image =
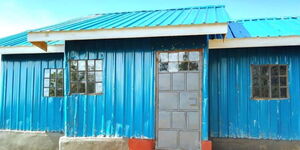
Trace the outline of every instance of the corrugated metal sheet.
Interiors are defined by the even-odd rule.
[[[300,52],[299,54],[300,47],[276,47],[274,48],[263,48],[243,49],[221,50],[210,51],[210,88],[210,133],[211,137],[240,138],[267,139],[273,139],[300,140],[300,100]],[[250,67],[251,64],[289,64],[289,73],[290,99],[286,100],[253,100],[250,98],[251,94]]]
[[[0,38],[0,47],[10,47],[27,46],[34,46],[29,42],[27,40],[27,35],[29,31],[24,31],[26,32],[22,32],[17,34],[2,38]],[[62,41],[51,41],[47,43],[49,44],[47,45],[55,45],[64,44],[64,42]]]
[[[66,107],[66,135],[69,136],[115,136],[143,138],[149,138],[153,139],[155,135],[155,50],[162,50],[193,49],[204,47],[207,43],[204,37],[195,36],[193,37],[160,38],[126,39],[81,41],[66,41],[65,67],[68,68],[68,59],[104,59],[104,71],[103,75],[104,87],[104,94],[95,96],[91,95],[72,95],[65,97]],[[66,83],[70,83],[69,82],[69,72],[66,70]],[[69,84],[66,84],[66,93],[70,90]]]
[[[27,46],[34,46],[29,42],[28,42],[27,38],[28,32],[30,32],[34,30],[29,30],[20,33],[5,37],[1,38],[0,39],[0,47],[10,47]],[[91,16],[82,17],[74,19],[54,25],[55,26],[60,26],[60,25],[76,23],[84,20],[92,18],[95,15]],[[64,44],[64,41],[50,41],[46,43],[49,45],[57,45]],[[54,26],[46,26],[48,27],[43,27],[46,28],[50,28]]]
[[[21,33],[20,33],[6,37],[0,39],[0,47],[18,46],[32,46],[32,44],[28,42],[27,41],[27,32],[23,32]]]
[[[289,17],[285,18],[264,18],[256,19],[240,20],[232,22],[229,23],[229,30],[226,38],[240,38],[261,37],[268,37],[289,36],[300,36],[300,17]]]
[[[200,107],[202,112],[201,115],[202,115],[201,122],[201,140],[206,141],[208,140],[209,136],[209,93],[208,89],[209,83],[209,53],[208,44],[203,50],[203,62],[202,71],[203,69],[202,75],[202,79],[201,83],[202,83],[201,89],[202,103],[201,107]]]
[[[228,22],[229,18],[224,6],[201,6],[195,7],[173,9],[159,10],[139,11],[127,12],[113,13],[99,14],[91,15],[74,19],[68,21],[53,25],[33,30],[26,31],[21,33],[2,38],[0,38],[0,47],[30,46],[34,46],[29,42],[27,40],[27,32],[34,32],[61,31],[82,30],[103,29],[116,28],[121,28],[144,27],[162,26],[183,25],[201,24],[218,23],[224,23]],[[64,41],[50,41],[47,45],[53,45],[64,44]]]
[[[44,54],[42,55],[4,55],[2,59],[2,72],[0,114],[0,125],[1,129],[19,130],[40,131],[63,131],[64,120],[63,117],[63,98],[48,98],[42,96],[43,86],[43,70],[46,68],[63,68],[63,54]]]
[[[128,12],[112,13],[100,14],[92,16],[89,16],[84,19],[80,21],[74,22],[68,22],[56,25],[35,30],[33,32],[63,31],[89,30],[98,29],[126,28],[144,27],[165,26],[185,25],[202,24],[221,23],[225,23],[229,21],[229,18],[224,6],[202,6],[198,7],[194,7],[173,9],[160,10],[138,11]]]

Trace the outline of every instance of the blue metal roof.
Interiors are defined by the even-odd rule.
[[[27,31],[26,31],[13,35],[1,38],[0,39],[0,47],[10,47],[27,46],[34,46],[29,42],[28,42],[27,38],[28,32],[30,32],[34,30],[29,30]],[[58,26],[63,24],[67,24],[74,23],[87,19],[91,18],[91,16],[85,16],[87,17],[82,17],[66,21],[62,23],[54,25],[55,26]],[[49,45],[53,45],[64,44],[64,42],[62,41],[50,41],[46,43]],[[54,26],[48,26],[43,28],[49,28]],[[37,28],[36,30],[38,30]]]
[[[269,37],[290,36],[300,36],[300,17],[286,17],[284,18],[270,18],[252,19],[233,21],[229,23],[229,28],[226,39],[227,38],[241,38],[262,37]]]
[[[198,7],[194,7],[174,9],[141,11],[125,12],[113,13],[97,14],[78,18],[61,23],[33,30],[27,31],[17,34],[2,38],[0,38],[0,47],[28,46],[32,46],[32,44],[27,41],[27,32],[56,31],[86,30],[98,29],[121,28],[144,27],[162,26],[183,25],[201,24],[220,23],[224,23],[228,22],[229,18],[224,6],[200,6]],[[53,41],[47,43],[50,45],[63,44],[63,41]]]
[[[229,16],[225,10],[225,6],[208,6],[194,7],[173,9],[159,10],[139,11],[127,12],[113,13],[99,14],[91,16],[86,17],[80,21],[72,22],[68,22],[56,25],[35,30],[33,32],[61,31],[91,30],[98,29],[126,28],[145,27],[166,26],[185,25],[202,24],[223,23],[227,23],[229,20]]]
[[[32,44],[27,41],[27,32],[66,31],[87,30],[100,29],[123,28],[145,27],[164,26],[187,25],[217,23],[224,23],[228,22],[229,18],[224,6],[206,6],[202,7],[194,7],[174,9],[141,11],[127,12],[114,13],[98,14],[74,19],[58,24],[20,33],[0,39],[0,47],[25,46],[32,46]],[[249,19],[233,21],[229,21],[229,29],[226,38],[230,39],[235,38],[267,37],[288,36],[300,36],[300,17],[286,17],[284,18],[271,18]],[[223,38],[223,35],[211,35],[209,39],[218,39]],[[62,44],[64,43],[61,41],[55,41],[51,42],[48,42],[49,45]]]
[[[0,38],[0,47],[9,47],[26,46],[32,46],[32,44],[31,43],[27,41],[27,35],[28,31],[24,31],[26,32],[22,32],[17,34],[2,38]],[[47,42],[49,46],[50,45],[55,45],[62,44],[65,42],[61,41],[50,41],[52,42]]]
[[[6,37],[0,39],[0,47],[18,46],[31,46],[29,42],[27,42],[27,32],[24,32],[17,34]]]

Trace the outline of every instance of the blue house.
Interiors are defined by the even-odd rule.
[[[286,18],[273,18],[242,20],[229,23],[229,30],[227,37],[224,41],[216,40],[212,40],[211,44],[222,42],[223,44],[215,50],[210,50],[209,77],[210,136],[216,149],[231,149],[236,146],[239,149],[246,149],[250,147],[254,149],[299,149],[300,129],[298,104],[299,106],[299,82],[298,78],[299,68],[299,26],[300,18],[296,17],[288,17]]]
[[[1,67],[1,90],[0,125],[2,137],[0,144],[6,149],[59,149],[63,150],[90,149],[128,149],[132,150],[169,149],[195,150],[228,149],[295,149],[299,147],[300,128],[298,110],[299,69],[298,65],[300,38],[300,19],[296,17],[286,18],[276,18],[230,21],[224,6],[206,6],[175,9],[99,14],[75,19],[43,28],[28,31],[0,39]],[[14,145],[12,139],[22,141]]]

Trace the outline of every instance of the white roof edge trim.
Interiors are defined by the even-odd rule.
[[[52,45],[48,46],[48,50],[47,52],[37,47],[33,46],[23,46],[7,47],[0,47],[0,54],[32,54],[49,53],[64,53],[65,49],[65,45],[64,44],[60,44],[58,45]]]
[[[219,39],[209,40],[209,49],[217,49],[236,48],[241,48],[260,47],[266,47],[285,46],[299,46],[300,44],[300,36],[283,36],[279,37],[265,37],[247,38],[227,39]]]
[[[203,35],[216,34],[226,34],[228,29],[228,23],[216,23],[212,24],[188,25],[167,26],[153,27],[126,28],[118,29],[115,28],[113,29],[86,30],[72,31],[60,31],[38,32],[28,32],[28,41],[31,42],[49,41],[64,40],[80,40],[99,39],[103,39],[126,38],[133,38],[152,37],[175,36]]]

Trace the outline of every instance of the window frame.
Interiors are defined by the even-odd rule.
[[[202,50],[200,49],[191,49],[189,50],[179,50],[161,51],[157,51],[156,61],[157,65],[158,72],[163,73],[178,73],[183,72],[181,73],[188,72],[199,72],[201,71],[201,67],[202,63],[201,62],[203,58],[202,54]],[[179,60],[179,53],[181,53],[182,52],[188,53],[193,52],[197,52],[199,53],[198,58],[200,60],[194,61],[196,60],[182,60],[184,61]],[[167,63],[169,68],[169,63],[177,63],[178,71],[173,72],[169,71],[169,69],[168,67],[167,71],[161,71],[160,68],[160,64],[162,63]],[[178,53],[178,60],[176,61],[169,60],[169,54],[173,54],[171,53]],[[161,61],[160,58],[161,53],[167,53],[168,55],[168,61],[164,62]],[[179,67],[180,63],[188,63],[187,70],[180,70]],[[190,70],[190,64],[192,63],[197,63],[198,65],[197,70]]]
[[[64,91],[65,93],[64,86],[64,68],[44,68],[43,75],[43,97],[49,97],[48,98],[52,97],[56,97],[59,98],[64,97]],[[58,70],[61,70],[62,72],[62,89],[61,87],[62,91],[62,96],[57,96],[57,92],[59,88],[57,87],[57,83],[59,78],[58,77]],[[54,90],[55,94],[54,96],[50,96],[51,80],[52,79],[51,76],[51,70],[55,70],[56,74],[55,79],[55,85]],[[49,81],[49,86],[47,87],[45,87],[45,80],[48,79]],[[46,70],[49,70],[49,77],[45,77],[45,74]],[[48,88],[49,95],[47,96],[45,94],[45,88]]]
[[[69,92],[68,90],[69,95],[103,95],[104,93],[103,82],[104,84],[103,71],[104,73],[103,62],[104,62],[103,59],[70,59],[69,61],[68,59],[69,65]],[[76,61],[77,65],[76,71],[75,71],[77,74],[77,78],[80,78],[79,77],[79,72],[80,72],[84,72],[85,78],[84,85],[85,83],[85,93],[79,93],[79,83],[80,83],[79,79],[76,80],[78,81],[72,81],[71,72],[75,72],[73,71],[71,71],[71,65],[72,61]],[[93,72],[95,75],[97,71],[98,72],[101,72],[102,78],[101,76],[101,81],[96,81],[96,74],[95,76],[94,75],[95,79],[93,82],[89,82],[88,79],[88,74],[89,72]],[[95,93],[88,93],[88,83],[94,83],[95,85]],[[76,82],[77,82],[77,93],[72,93],[71,86],[72,82],[73,83]],[[84,71],[80,71],[78,63],[80,61],[84,61],[85,63],[85,69]],[[88,61],[92,61],[90,60],[94,61],[94,70],[90,71],[88,68]],[[100,93],[96,93],[96,85],[97,83],[101,83],[102,89]],[[101,70],[96,70],[96,61],[100,61],[99,60],[101,61]]]
[[[251,64],[250,70],[251,92],[251,99],[254,100],[285,100],[290,99],[290,93],[289,86],[290,88],[289,81],[289,65],[287,64]],[[254,91],[253,80],[254,75],[253,74],[253,68],[255,67],[260,67],[258,68],[264,67],[268,67],[268,87],[269,97],[254,97],[253,95]],[[275,66],[278,67],[279,67],[278,74],[279,75],[277,75],[279,79],[278,83],[279,89],[279,97],[272,97],[272,79],[271,68]],[[286,88],[286,97],[280,97],[280,91],[281,87]],[[286,86],[281,86],[280,83],[280,77],[283,77],[281,76],[286,77]],[[280,72],[280,66],[285,66],[286,68],[286,70],[285,75],[281,75]],[[258,87],[261,88],[261,86]],[[273,76],[274,78],[274,75]],[[260,85],[260,82],[259,83]]]

